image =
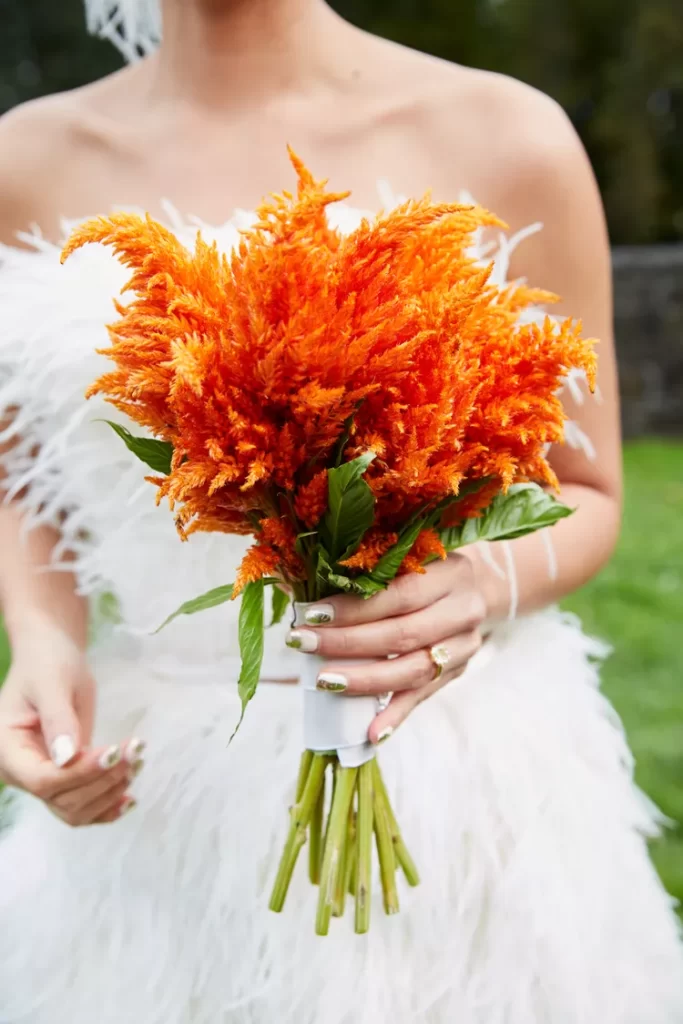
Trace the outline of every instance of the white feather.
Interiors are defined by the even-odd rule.
[[[268,892],[285,832],[301,740],[301,714],[296,688],[262,685],[233,745],[227,743],[239,713],[235,604],[179,621],[158,636],[146,635],[185,599],[231,579],[246,543],[237,538],[198,536],[180,545],[167,509],[155,507],[153,487],[141,488],[140,466],[100,418],[117,415],[97,399],[84,404],[83,391],[108,363],[94,349],[105,344],[112,300],[128,276],[107,250],[91,245],[60,267],[57,249],[35,235],[32,252],[0,248],[0,409],[19,406],[13,428],[22,435],[6,460],[10,486],[29,489],[24,504],[34,521],[62,521],[64,544],[75,552],[79,588],[94,598],[107,589],[117,596],[123,623],[91,653],[100,692],[98,739],[108,743],[135,734],[149,741],[148,765],[135,784],[141,806],[116,826],[71,831],[31,798],[16,800],[13,825],[0,840],[0,1023],[5,1024],[128,1024],[414,1024],[682,1024],[683,966],[675,916],[647,857],[646,837],[656,832],[660,818],[632,782],[632,764],[619,722],[598,690],[597,660],[605,649],[584,636],[577,623],[552,610],[497,627],[465,675],[419,708],[381,753],[400,821],[424,878],[419,890],[401,890],[402,914],[385,919],[376,891],[370,935],[355,938],[349,921],[338,922],[326,941],[313,936],[314,895],[300,863],[290,900],[280,918],[267,911]],[[298,675],[298,656],[283,646],[282,626],[268,632],[264,676],[276,679]],[[238,238],[237,221],[206,231],[228,250]],[[357,225],[362,213],[340,204],[331,214],[345,231]],[[197,226],[174,217],[174,228],[191,242]]]
[[[86,20],[88,31],[113,43],[129,63],[155,50],[161,38],[161,13],[159,0],[85,0]]]

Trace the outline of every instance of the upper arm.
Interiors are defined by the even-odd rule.
[[[47,234],[56,224],[56,218],[50,219],[51,200],[58,185],[51,189],[50,180],[60,177],[55,172],[63,155],[60,139],[64,137],[63,125],[53,109],[53,101],[39,101],[14,109],[0,118],[0,242],[8,246],[22,247],[18,233],[29,231],[37,222]],[[0,432],[6,429],[12,420],[13,406],[0,408]],[[0,446],[0,482],[4,475],[1,457],[13,447],[14,440],[6,437]],[[0,249],[0,275],[3,275],[3,255]],[[2,316],[2,289],[0,289],[0,320]],[[0,378],[4,368],[0,363]]]
[[[21,245],[17,233],[29,231],[34,224],[39,224],[44,234],[55,237],[58,231],[58,209],[67,172],[65,159],[68,139],[68,119],[60,97],[51,97],[23,105],[0,117],[0,242],[10,245]]]
[[[566,389],[563,398],[568,417],[586,434],[595,450],[595,458],[567,445],[552,448],[549,458],[561,482],[591,487],[620,502],[621,492],[621,446],[618,385],[614,340],[611,263],[609,240],[600,195],[588,158],[568,119],[554,102],[534,92],[525,100],[532,109],[523,110],[524,122],[520,121],[519,144],[513,163],[515,170],[505,210],[496,211],[510,221],[513,229],[541,220],[544,229],[524,242],[514,256],[511,277],[525,276],[531,284],[557,293],[562,301],[551,311],[583,321],[584,335],[598,340],[598,394],[593,398],[583,386],[584,402],[578,403]]]

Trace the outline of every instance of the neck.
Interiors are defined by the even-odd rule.
[[[296,92],[317,81],[332,77],[341,66],[339,33],[354,32],[321,0],[166,0],[163,4],[163,42],[156,60],[155,88],[167,98],[175,100],[180,98],[211,107],[239,106],[285,92]]]

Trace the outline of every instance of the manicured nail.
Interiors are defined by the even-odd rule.
[[[387,741],[392,735],[394,731],[393,727],[387,727],[380,732],[378,736],[376,741],[376,745],[379,745]]]
[[[146,747],[146,743],[137,737],[130,740],[126,746],[124,754],[125,760],[132,764],[133,764],[140,758]]]
[[[54,765],[57,767],[64,767],[76,756],[76,747],[73,738],[65,733],[57,736],[50,745],[50,755]]]
[[[348,687],[348,681],[346,677],[340,674],[329,672],[323,672],[319,674],[316,683],[316,689],[329,692],[344,692]]]
[[[286,644],[291,648],[296,649],[306,653],[313,653],[319,648],[319,639],[315,633],[307,630],[292,630],[287,633]]]
[[[119,818],[125,816],[137,806],[137,802],[135,799],[131,798],[123,805],[119,813]]]
[[[335,614],[333,606],[329,604],[322,604],[312,606],[304,611],[304,618],[306,623],[313,626],[328,624],[334,620]]]
[[[140,773],[145,763],[144,758],[140,758],[131,765],[130,776],[131,780],[136,778]]]
[[[119,745],[113,745],[103,752],[98,761],[99,767],[103,769],[110,769],[120,762],[121,758],[121,751]]]

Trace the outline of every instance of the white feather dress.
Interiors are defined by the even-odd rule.
[[[6,459],[10,482],[17,494],[28,485],[27,510],[36,521],[52,521],[63,512],[64,546],[76,552],[79,587],[95,601],[103,591],[115,594],[123,622],[101,634],[91,656],[99,687],[98,741],[109,742],[134,734],[148,741],[147,766],[134,785],[138,810],[110,827],[71,831],[31,797],[14,800],[10,825],[0,836],[0,1024],[654,1024],[683,1023],[683,959],[675,913],[647,857],[646,838],[657,832],[658,814],[633,784],[631,759],[619,721],[599,690],[597,661],[604,652],[574,621],[554,609],[498,627],[463,677],[423,704],[380,753],[393,802],[424,881],[417,890],[401,890],[402,914],[386,919],[376,895],[370,935],[354,936],[350,919],[337,923],[326,940],[313,935],[315,897],[301,865],[282,916],[266,909],[301,749],[300,695],[295,687],[263,683],[232,746],[226,745],[237,717],[236,606],[230,605],[178,622],[156,637],[148,633],[184,600],[231,579],[245,547],[243,539],[201,534],[180,545],[171,517],[142,478],[141,466],[100,419],[114,414],[97,399],[86,404],[83,391],[108,363],[94,349],[107,344],[105,325],[113,319],[112,299],[129,276],[107,249],[89,245],[60,267],[57,248],[33,236],[33,250],[0,249],[0,409],[17,409],[13,428],[22,439]],[[299,655],[285,648],[281,627],[268,633],[264,677],[296,676]],[[228,250],[250,217],[239,212],[225,227],[204,231]],[[342,204],[329,211],[343,231],[356,227],[362,213]],[[496,280],[505,281],[509,244],[501,241]],[[190,241],[197,224],[183,224],[168,211],[173,228]]]

